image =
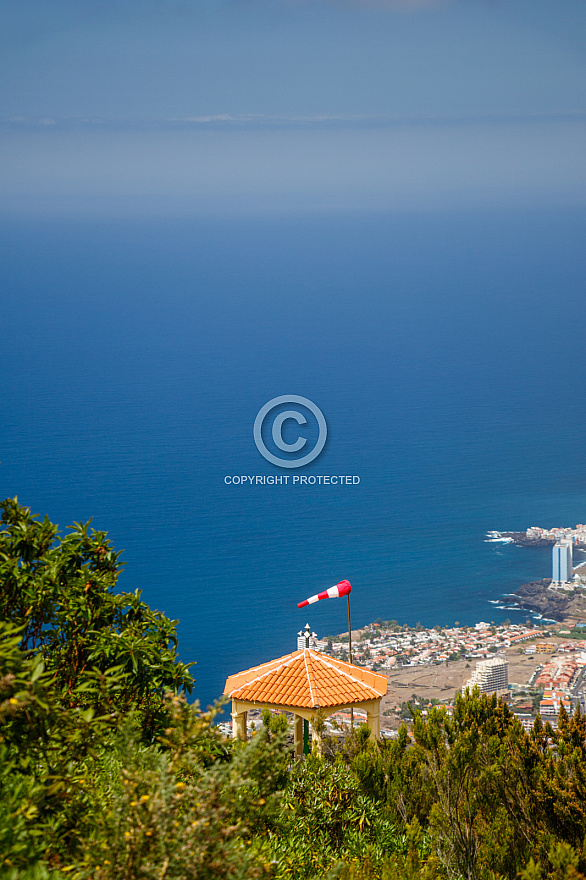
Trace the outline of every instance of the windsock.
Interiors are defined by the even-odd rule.
[[[351,586],[348,580],[342,580],[336,585],[318,594],[313,596],[308,599],[298,603],[298,607],[301,608],[327,598],[336,598],[348,595],[351,591]]]

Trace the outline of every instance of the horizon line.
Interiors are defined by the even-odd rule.
[[[41,116],[14,115],[0,118],[0,130],[71,130],[89,129],[115,131],[134,130],[138,131],[153,130],[168,131],[249,128],[261,129],[338,127],[343,128],[414,126],[440,126],[480,124],[506,124],[555,122],[581,122],[586,120],[586,110],[566,110],[568,111],[507,114],[436,115],[346,114],[327,113],[308,115],[296,114],[288,115],[255,113],[194,115],[175,117],[113,117],[94,115],[64,116],[45,115]]]

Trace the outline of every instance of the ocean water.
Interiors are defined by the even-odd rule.
[[[585,211],[201,218],[127,220],[1,219],[0,495],[13,497],[62,526],[92,517],[95,528],[105,529],[126,563],[120,588],[142,588],[145,600],[179,621],[181,657],[195,662],[196,695],[205,706],[221,693],[227,675],[295,649],[296,632],[308,621],[320,637],[345,630],[346,602],[332,599],[299,612],[295,603],[345,577],[351,581],[354,626],[380,618],[427,625],[527,619],[527,613],[499,609],[491,603],[525,581],[550,574],[550,551],[484,543],[486,530],[574,524],[586,518]],[[323,409],[329,435],[323,454],[297,472],[280,470],[260,456],[251,435],[255,416],[265,402],[283,394],[303,395]],[[359,475],[356,485],[226,485],[225,475],[282,475]]]

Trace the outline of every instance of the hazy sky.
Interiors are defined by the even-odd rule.
[[[0,207],[17,210],[114,204],[133,210],[139,205],[200,207],[223,204],[248,208],[270,205],[413,207],[457,204],[582,203],[586,201],[586,4],[581,0],[436,0],[330,0],[326,2],[180,0],[3,0],[1,13]]]

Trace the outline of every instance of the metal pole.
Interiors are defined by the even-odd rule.
[[[350,601],[350,593],[347,596],[348,622],[349,646],[349,663],[352,664],[352,647],[351,624]],[[353,729],[354,719],[353,707],[351,707],[350,716],[351,714],[351,726]]]
[[[303,724],[303,752],[306,757],[309,753],[309,720],[304,719]],[[309,650],[310,642],[310,633],[309,624],[306,624],[304,635],[305,635],[305,648]]]
[[[350,596],[348,593],[347,597],[348,619],[349,644],[349,663],[352,664],[352,648],[351,625],[350,602]]]

